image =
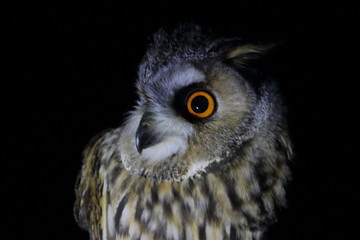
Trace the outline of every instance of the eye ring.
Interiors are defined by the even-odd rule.
[[[187,110],[191,115],[196,117],[199,118],[206,118],[211,116],[215,111],[215,101],[213,95],[208,92],[203,90],[199,90],[192,93],[191,93],[186,102]]]

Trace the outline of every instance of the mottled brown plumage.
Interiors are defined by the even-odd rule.
[[[284,111],[275,83],[252,71],[245,64],[247,59],[263,51],[266,47],[242,43],[240,39],[216,39],[206,34],[197,26],[182,25],[171,34],[161,31],[157,33],[140,67],[137,85],[140,99],[125,124],[117,129],[109,130],[94,138],[84,152],[84,162],[76,189],[75,217],[80,226],[89,231],[91,239],[236,239],[244,240],[261,239],[268,226],[275,220],[275,208],[286,204],[284,186],[289,176],[287,161],[291,158],[292,150],[284,117]],[[187,106],[207,109],[206,97],[199,97],[193,105],[183,105],[182,101],[189,101],[189,95],[199,90],[209,93],[217,105],[209,116],[202,118],[188,112]],[[248,77],[253,75],[263,81],[255,83]]]

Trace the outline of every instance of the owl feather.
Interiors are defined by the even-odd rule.
[[[224,239],[261,240],[269,225],[276,221],[275,209],[286,205],[285,186],[290,176],[288,162],[292,156],[292,146],[288,134],[284,107],[277,86],[273,81],[254,71],[252,75],[246,74],[251,67],[246,65],[246,60],[264,52],[269,46],[245,43],[240,38],[217,38],[197,26],[181,25],[171,33],[161,30],[155,35],[140,65],[137,83],[139,99],[123,125],[116,129],[110,129],[92,139],[84,152],[84,159],[76,187],[75,217],[80,226],[89,231],[91,239]]]

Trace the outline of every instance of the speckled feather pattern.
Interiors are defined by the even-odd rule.
[[[86,223],[92,234],[92,239],[256,239],[260,239],[268,224],[275,219],[274,212],[277,204],[283,205],[285,201],[285,195],[283,184],[289,173],[288,168],[283,159],[251,159],[249,152],[256,151],[256,144],[246,143],[236,159],[220,166],[212,166],[208,173],[195,178],[180,182],[158,182],[139,176],[134,176],[124,169],[115,146],[116,146],[120,130],[114,130],[92,141],[85,155],[86,160],[82,174],[87,177],[81,181],[77,192],[78,198],[76,209],[86,208],[87,214],[80,217],[91,220]],[[284,158],[290,154],[285,135],[279,142],[273,143],[272,147],[282,149]],[[105,211],[107,219],[102,219]],[[104,190],[104,182],[108,183]],[[264,164],[269,167],[263,169]]]
[[[76,186],[75,217],[80,226],[89,231],[91,240],[120,239],[157,239],[162,240],[221,239],[256,240],[262,239],[269,225],[276,221],[275,209],[286,205],[285,185],[290,176],[288,162],[292,156],[292,146],[288,134],[284,116],[285,112],[276,85],[271,81],[266,80],[257,87],[241,75],[244,68],[244,54],[258,52],[261,47],[254,47],[248,44],[234,48],[240,39],[215,39],[203,34],[199,26],[181,26],[171,34],[161,31],[155,35],[153,44],[149,48],[140,66],[137,84],[139,99],[126,121],[121,127],[105,131],[92,139],[84,152],[83,164]],[[199,84],[213,93],[217,100],[217,113],[203,121],[192,122],[181,116],[173,106],[177,92],[195,84]],[[135,136],[138,127],[145,114],[157,138],[156,144],[147,148],[140,153],[135,146]]]

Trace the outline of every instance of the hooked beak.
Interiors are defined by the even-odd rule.
[[[152,123],[153,121],[151,117],[151,114],[147,113],[145,113],[141,119],[140,123],[137,129],[135,137],[135,144],[138,152],[141,154],[143,149],[147,148],[154,145],[162,140],[159,136],[160,135],[156,134],[153,128]]]

